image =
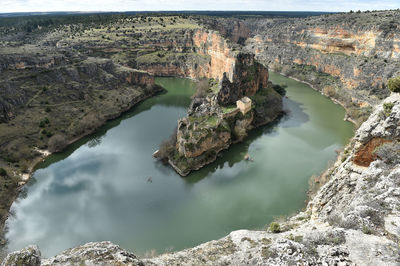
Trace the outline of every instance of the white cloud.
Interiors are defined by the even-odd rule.
[[[46,11],[140,11],[147,10],[151,11],[162,10],[254,10],[258,11],[262,10],[269,11],[348,11],[351,9],[356,10],[392,9],[400,7],[399,0],[354,0],[352,1],[344,0],[282,0],[278,1],[274,0],[202,0],[199,4],[199,0],[90,0],[9,0],[0,0],[0,12],[23,12]]]

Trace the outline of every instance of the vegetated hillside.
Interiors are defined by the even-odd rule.
[[[247,41],[246,45],[249,50],[255,52],[258,59],[274,70],[310,83],[317,89],[329,96],[338,100],[345,106],[351,118],[359,124],[366,119],[371,110],[371,105],[375,104],[388,95],[389,91],[386,86],[388,79],[400,75],[400,10],[382,11],[332,14],[315,17],[255,20],[246,20],[246,24],[254,36]]]

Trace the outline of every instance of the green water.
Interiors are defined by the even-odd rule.
[[[194,87],[190,80],[175,78],[158,78],[158,83],[167,88],[168,93],[159,95],[140,104],[120,119],[112,121],[93,135],[76,143],[63,153],[51,156],[35,173],[27,188],[26,196],[16,201],[12,208],[15,215],[7,220],[9,247],[10,251],[22,248],[30,244],[38,244],[43,254],[48,257],[68,248],[88,242],[109,240],[139,255],[154,249],[159,253],[169,249],[178,250],[196,245],[208,240],[217,239],[236,229],[261,229],[275,217],[292,214],[305,206],[306,193],[310,176],[321,172],[336,155],[335,150],[339,149],[352,137],[353,125],[343,121],[344,110],[306,85],[271,72],[270,79],[275,83],[286,83],[288,87],[284,103],[290,113],[277,123],[253,131],[244,143],[234,145],[214,163],[184,178],[180,177],[170,168],[154,160],[151,156],[161,141],[170,135],[177,123],[178,118],[185,116]],[[253,162],[242,160],[246,153],[250,154]],[[147,182],[150,176],[153,182]]]

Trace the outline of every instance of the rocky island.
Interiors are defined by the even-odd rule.
[[[302,18],[227,18],[173,15],[166,17],[154,16],[112,17],[95,30],[84,21],[77,23],[62,23],[51,29],[42,28],[28,34],[30,43],[19,33],[3,26],[1,41],[8,46],[0,48],[1,72],[4,90],[0,97],[0,128],[2,180],[2,225],[6,219],[8,210],[24,180],[24,174],[30,174],[43,149],[58,151],[76,139],[96,129],[106,120],[115,117],[138,102],[163,90],[154,83],[154,76],[178,76],[205,79],[204,90],[193,99],[186,118],[179,119],[175,138],[166,145],[160,156],[168,161],[180,175],[185,175],[213,161],[219,153],[233,143],[243,140],[251,129],[271,122],[282,114],[282,91],[268,82],[268,67],[287,76],[306,82],[346,108],[348,118],[360,126],[351,141],[339,155],[336,163],[320,176],[321,187],[311,199],[304,210],[291,217],[273,222],[263,231],[238,230],[227,236],[192,248],[148,258],[140,258],[110,242],[95,242],[72,248],[50,258],[41,258],[39,247],[33,246],[8,254],[2,265],[179,265],[289,265],[293,264],[364,265],[398,265],[400,261],[400,181],[400,117],[399,46],[400,10],[383,11],[331,14]]]
[[[268,81],[268,70],[263,66],[255,61],[253,54],[238,53],[230,71],[224,72],[220,82],[215,81],[204,95],[195,98],[190,105],[187,117],[180,120],[177,127],[176,139],[168,147],[164,147],[163,155],[155,154],[163,160],[165,156],[169,163],[180,175],[185,176],[193,170],[197,170],[203,166],[215,160],[220,151],[228,148],[230,144],[243,140],[247,135],[248,131],[258,126],[267,124],[273,121],[282,114],[282,97]]]

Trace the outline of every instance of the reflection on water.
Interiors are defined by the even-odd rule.
[[[286,106],[290,113],[277,123],[254,130],[243,143],[236,144],[227,150],[213,163],[183,179],[170,168],[153,159],[151,155],[161,141],[169,136],[176,126],[177,119],[186,115],[186,109],[190,102],[190,96],[194,91],[194,84],[190,80],[174,78],[159,78],[158,82],[168,89],[168,93],[159,95],[140,104],[121,118],[110,122],[95,134],[72,145],[64,153],[52,155],[40,166],[27,186],[27,197],[14,203],[12,207],[15,215],[7,221],[9,250],[19,249],[29,244],[38,244],[45,256],[50,256],[64,249],[91,241],[109,240],[137,254],[141,254],[152,249],[162,252],[168,248],[181,249],[223,236],[233,230],[245,228],[254,229],[261,228],[275,217],[292,213],[303,207],[310,176],[323,170],[329,160],[335,159],[335,150],[341,148],[352,135],[352,125],[343,121],[344,111],[339,107],[304,84],[271,73],[271,80],[279,84],[284,82],[288,84]],[[244,156],[248,152],[254,161],[243,161]]]

